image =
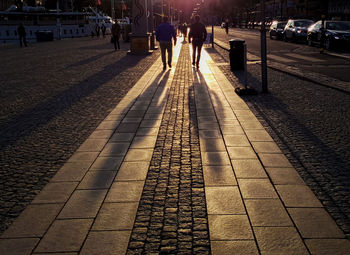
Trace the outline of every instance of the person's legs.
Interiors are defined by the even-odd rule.
[[[169,42],[167,46],[168,56],[168,64],[171,69],[172,57],[172,42]]]
[[[24,46],[27,47],[26,35],[25,37],[24,35],[23,40]]]
[[[197,46],[198,51],[197,54],[197,61],[196,64],[198,68],[199,66],[199,64],[201,55],[201,51],[203,44],[204,43],[198,43]]]
[[[117,38],[114,36],[112,36],[112,41],[114,45],[115,50],[117,50]]]
[[[24,37],[20,36],[19,37],[20,47],[22,47],[22,38]]]
[[[117,45],[117,49],[120,49],[119,37],[117,36],[115,40]]]
[[[195,65],[196,55],[197,44],[193,41],[192,44],[193,51],[192,54],[192,65]]]
[[[161,51],[161,56],[163,64],[163,68],[165,71],[166,67],[166,44],[165,42],[161,42],[159,43]]]

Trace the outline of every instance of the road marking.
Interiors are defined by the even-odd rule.
[[[309,61],[314,62],[324,62],[324,60],[319,59],[311,57],[309,57],[297,54],[292,53],[289,53],[285,54],[285,55],[295,58]]]
[[[288,63],[297,62],[294,60],[290,59],[274,55],[270,55],[270,54],[267,56],[269,60],[270,59],[275,60],[281,62]]]

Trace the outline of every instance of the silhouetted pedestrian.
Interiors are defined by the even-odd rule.
[[[183,42],[186,42],[187,32],[187,25],[188,24],[184,23],[182,25],[182,33],[184,38]]]
[[[96,34],[97,38],[99,38],[100,32],[100,28],[99,24],[96,24],[95,29]]]
[[[118,23],[117,21],[114,25],[113,23],[111,30],[112,38],[111,38],[114,45],[115,50],[120,49],[120,46],[119,39],[121,31],[121,27]]]
[[[170,24],[168,23],[168,19],[167,17],[163,17],[163,21],[156,29],[156,40],[159,41],[160,46],[163,65],[163,70],[166,70],[166,50],[168,53],[168,64],[171,69],[172,57],[172,37],[174,41],[174,45],[176,45],[176,35],[174,27]]]
[[[198,22],[200,21],[200,17],[198,16],[199,15],[195,16],[195,23],[192,24],[190,28],[189,36],[189,40],[190,44],[192,41],[193,53],[192,64],[194,67],[195,63],[198,69],[200,60],[202,45],[203,47],[203,42],[205,41],[207,36],[207,32],[205,27],[202,23]],[[196,56],[196,52],[197,54],[197,59]]]
[[[228,34],[229,28],[229,22],[230,21],[226,20],[225,25],[226,34]]]
[[[103,37],[104,38],[105,38],[106,30],[106,26],[103,24],[102,23],[101,29]]]
[[[20,47],[22,47],[22,41],[24,45],[26,48],[27,46],[26,37],[26,33],[25,29],[22,22],[21,24],[20,22],[20,24],[17,29],[18,35],[19,35]]]

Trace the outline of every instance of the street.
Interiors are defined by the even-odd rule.
[[[271,40],[267,34],[267,56],[269,60],[282,64],[298,68],[305,71],[310,71],[337,79],[346,82],[350,82],[350,76],[349,72],[350,64],[350,57],[346,59],[334,56],[330,54],[337,54],[333,52],[329,52],[329,54],[320,54],[318,47],[311,47],[304,43],[285,42],[281,40]],[[231,28],[228,35],[226,35],[225,30],[215,26],[214,34],[214,38],[228,44],[228,41],[233,38],[239,38],[244,39],[247,45],[247,52],[259,57],[260,59],[260,31],[258,30]],[[212,32],[210,28],[208,32]]]

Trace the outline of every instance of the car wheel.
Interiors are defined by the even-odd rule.
[[[293,32],[292,37],[292,42],[296,42],[297,40],[295,34]]]
[[[329,38],[326,38],[325,43],[325,49],[327,50],[331,49],[331,43]]]
[[[286,43],[288,40],[286,34],[283,35],[283,39]]]

